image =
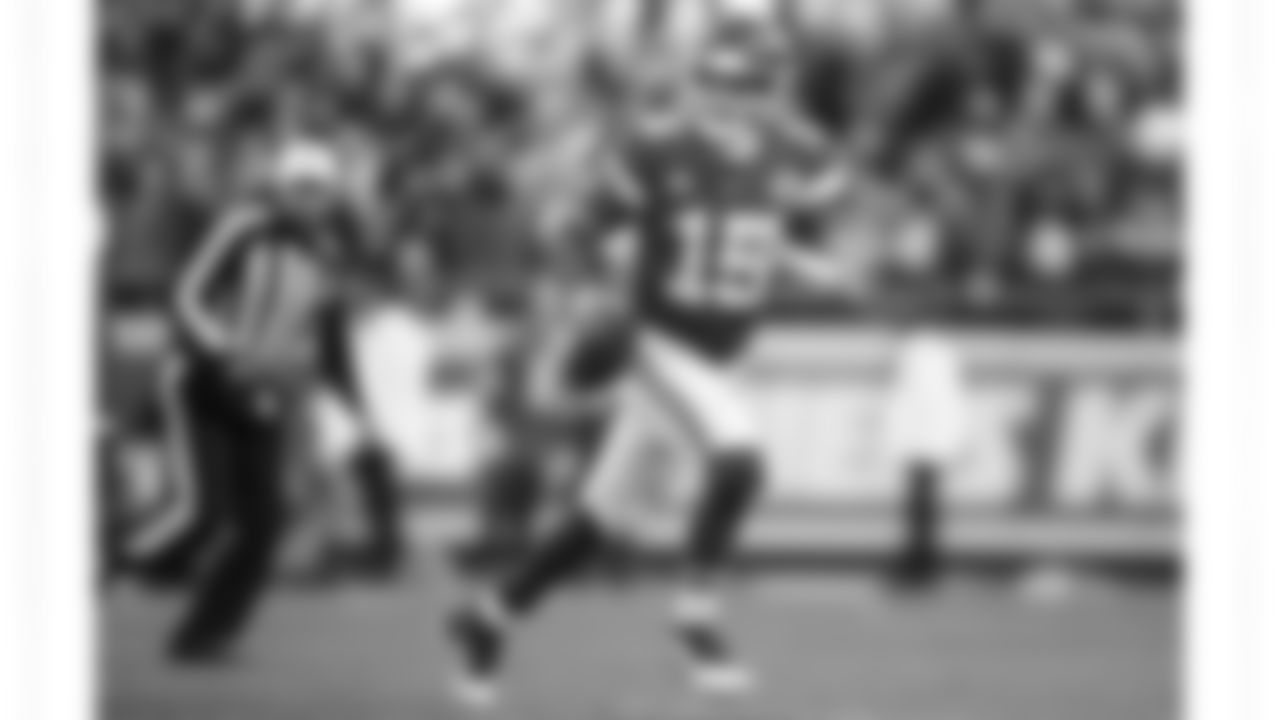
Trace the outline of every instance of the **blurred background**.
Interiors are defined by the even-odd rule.
[[[155,362],[166,352],[163,308],[176,272],[217,211],[244,191],[267,147],[290,135],[323,136],[344,154],[348,182],[376,239],[432,244],[453,298],[486,300],[512,293],[563,240],[565,218],[598,176],[597,164],[612,124],[658,87],[677,82],[713,29],[737,22],[768,26],[778,59],[794,72],[786,102],[823,130],[833,155],[846,157],[858,184],[831,224],[828,236],[863,268],[859,291],[851,299],[785,291],[756,363],[783,500],[874,504],[893,494],[891,483],[876,481],[878,404],[887,349],[872,334],[912,307],[960,334],[982,390],[977,410],[981,450],[953,494],[1009,520],[1034,510],[1030,531],[1042,532],[1064,517],[1079,527],[1073,547],[1113,547],[1119,536],[1168,558],[1172,552],[1178,336],[1181,328],[1183,124],[1182,12],[1173,0],[136,0],[99,1],[98,189],[106,234],[101,260],[100,416],[111,431],[130,438],[155,438],[160,424],[154,401]],[[434,454],[416,474],[423,487],[454,486],[482,451],[464,409],[421,432]],[[1115,518],[1108,536],[1089,523]]]
[[[598,184],[613,129],[686,76],[710,36],[737,23],[766,29],[772,53],[794,81],[779,99],[822,131],[832,162],[849,169],[855,188],[827,220],[825,241],[858,265],[857,292],[833,297],[785,287],[747,367],[772,476],[768,501],[745,538],[747,560],[838,570],[832,587],[790,572],[753,587],[743,625],[772,671],[763,716],[1164,720],[1176,716],[1178,594],[1173,579],[1181,568],[1179,467],[1184,309],[1182,8],[1168,0],[97,0],[100,255],[98,411],[106,546],[173,500],[156,381],[170,346],[167,306],[175,277],[217,214],[249,191],[271,149],[291,137],[319,138],[341,152],[345,182],[375,248],[429,245],[440,265],[432,291],[450,298],[435,321],[442,343],[480,347],[501,328],[495,317],[560,254],[576,207]],[[385,440],[398,460],[407,517],[426,581],[395,586],[370,613],[336,593],[281,598],[251,671],[203,683],[158,665],[153,653],[167,599],[133,597],[104,606],[106,717],[170,717],[188,710],[239,717],[455,717],[432,684],[451,668],[426,620],[443,610],[452,580],[429,560],[468,535],[495,429],[484,391],[470,384],[422,381],[404,391],[399,437]],[[886,569],[902,546],[907,487],[889,455],[893,388],[904,318],[926,319],[963,366],[965,455],[941,485],[944,592],[933,603],[887,603],[868,622],[856,568]],[[669,674],[634,660],[645,655],[657,594],[646,585],[633,594],[579,595],[547,625],[563,633],[553,662],[530,664],[532,705],[557,718],[669,716]],[[1063,601],[1057,613],[1024,612],[1006,589],[952,592],[953,569],[1012,573],[1033,600]],[[304,539],[283,562],[296,571],[319,557],[304,518],[290,531]],[[658,699],[610,716],[622,698]]]
[[[370,215],[391,234],[454,244],[447,256],[469,283],[500,283],[524,245],[555,242],[555,210],[589,177],[594,141],[615,110],[656,75],[681,73],[681,61],[721,18],[773,14],[782,61],[796,67],[793,104],[832,136],[851,161],[892,169],[870,177],[835,234],[866,258],[868,292],[855,303],[793,294],[779,311],[877,318],[903,293],[928,299],[951,318],[999,326],[1173,331],[1179,324],[1181,149],[1180,16],[1171,0],[990,0],[981,4],[938,0],[625,0],[548,2],[533,0],[102,0],[99,47],[102,54],[100,193],[108,222],[103,291],[111,308],[151,303],[165,297],[175,268],[198,239],[210,212],[236,193],[264,142],[288,131],[323,132],[348,149],[368,196]],[[951,16],[968,13],[982,21],[954,22]]]

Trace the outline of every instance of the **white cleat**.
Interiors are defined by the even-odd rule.
[[[1029,573],[1021,583],[1020,592],[1023,600],[1035,606],[1048,607],[1056,607],[1068,603],[1078,595],[1079,583],[1070,571],[1059,568],[1040,568]]]
[[[747,667],[732,662],[721,662],[694,668],[692,680],[694,687],[697,691],[708,695],[726,697],[744,696],[752,693],[757,688],[757,681],[753,672]]]
[[[492,680],[470,676],[459,676],[453,683],[454,694],[458,703],[471,711],[488,711],[494,709],[500,702],[500,693],[497,686]]]
[[[677,595],[673,603],[672,611],[675,621],[680,625],[719,625],[722,621],[724,615],[723,602],[716,596],[707,592],[687,592]]]

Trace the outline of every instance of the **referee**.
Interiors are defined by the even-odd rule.
[[[164,399],[179,465],[178,478],[193,492],[192,523],[204,529],[199,547],[201,559],[193,596],[171,640],[170,653],[179,662],[206,662],[223,658],[249,622],[268,580],[284,525],[282,462],[290,417],[315,376],[318,364],[318,325],[335,301],[331,280],[342,241],[336,226],[338,160],[325,145],[296,141],[283,147],[271,165],[264,195],[228,212],[179,278],[175,318],[186,350],[167,374]]]

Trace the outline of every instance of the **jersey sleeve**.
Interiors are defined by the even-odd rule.
[[[787,230],[787,237],[800,245],[812,245],[820,241],[823,235],[826,218],[832,205],[841,198],[847,187],[846,164],[832,157],[834,151],[826,147],[814,133],[801,124],[790,128],[782,145],[778,183],[782,219]]]
[[[615,267],[627,264],[636,251],[636,228],[643,218],[651,180],[651,163],[642,150],[630,144],[622,144],[604,154],[594,165],[594,182],[582,202],[578,220],[574,225],[571,241],[574,254],[591,267]]]
[[[202,350],[217,352],[226,341],[226,329],[209,308],[210,297],[220,285],[230,282],[237,259],[263,221],[261,213],[255,208],[244,206],[235,208],[221,217],[213,229],[201,243],[194,256],[183,269],[178,279],[174,295],[173,314],[180,333]]]
[[[662,166],[680,139],[679,128],[667,122],[653,122],[631,128],[624,132],[602,156],[599,166],[599,177],[597,187],[601,202],[606,206],[615,218],[633,220],[644,211],[658,190]]]
[[[639,213],[643,198],[643,177],[636,157],[630,151],[614,151],[600,161],[596,187],[592,190],[588,209],[595,227],[607,230],[630,221]]]

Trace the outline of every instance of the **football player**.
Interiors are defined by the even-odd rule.
[[[370,375],[379,369],[366,367],[358,346],[360,325],[399,289],[383,267],[393,261],[370,254],[345,268],[341,302],[332,303],[321,324],[321,375],[308,406],[315,460],[322,475],[332,483],[347,483],[354,501],[354,513],[363,529],[364,542],[330,556],[334,564],[321,570],[354,574],[373,581],[394,581],[403,570],[404,552],[403,533],[399,519],[398,472],[393,452],[372,420],[368,388]],[[395,257],[402,275],[412,264],[403,252]]]
[[[822,248],[798,240],[798,229],[812,229],[816,210],[842,191],[838,173],[828,175],[815,136],[779,107],[779,60],[757,54],[753,36],[717,43],[699,64],[700,84],[667,111],[642,119],[620,148],[599,218],[617,281],[628,302],[627,362],[615,410],[574,508],[541,542],[517,571],[464,607],[452,618],[451,629],[466,664],[459,695],[470,704],[495,702],[506,631],[514,621],[536,609],[549,592],[578,569],[613,535],[642,536],[653,528],[654,509],[645,502],[671,480],[663,469],[645,469],[656,446],[695,453],[699,495],[689,526],[686,548],[691,572],[675,604],[675,626],[692,662],[694,686],[713,693],[749,690],[752,674],[735,656],[723,626],[719,588],[729,556],[766,479],[759,439],[737,364],[770,301],[778,276],[786,274],[839,291],[849,286],[845,266]]]

